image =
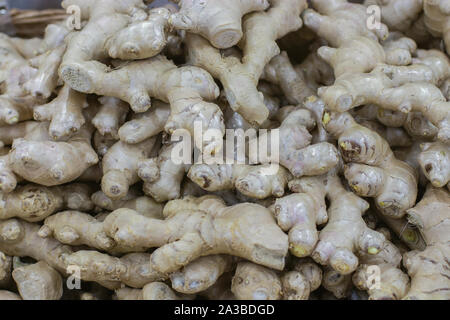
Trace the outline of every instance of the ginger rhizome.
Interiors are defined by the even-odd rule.
[[[82,112],[83,108],[88,106],[85,95],[73,90],[68,86],[66,85],[60,89],[57,96],[54,100],[47,104],[35,107],[33,116],[35,120],[42,121],[50,121],[49,130],[49,135],[55,140],[59,140],[70,137],[80,130],[80,129],[85,122],[84,116]]]
[[[367,290],[370,300],[395,300],[402,299],[407,293],[409,289],[409,277],[400,268],[400,263],[402,259],[400,250],[391,242],[386,240],[379,253],[375,255],[365,252],[360,252],[359,256],[360,260],[360,264],[357,270],[352,276],[352,281],[358,289]],[[376,284],[369,280],[375,269],[380,281]]]
[[[51,141],[53,140],[48,133],[49,123],[43,122],[22,138],[15,139],[9,154],[9,167],[17,174],[28,181],[47,186],[51,186],[63,184],[75,180],[87,169],[98,162],[98,157],[91,145],[91,138],[93,131],[92,126],[87,123],[75,134],[68,141]]]
[[[0,95],[0,124],[14,124],[20,121],[28,120],[32,118],[32,107],[42,101],[42,99],[34,97],[27,92],[24,87],[24,83],[36,75],[37,70],[29,65],[25,57],[20,52],[15,45],[13,39],[4,34],[0,34],[0,47],[2,51],[0,55],[2,61],[0,65],[0,78],[1,82]]]
[[[243,35],[241,18],[249,12],[258,11],[265,11],[269,6],[269,1],[265,0],[233,0],[229,1],[211,0],[202,2],[198,1],[194,1],[178,0],[177,2],[181,7],[180,11],[171,15],[169,22],[175,28],[189,31],[193,33],[197,33],[209,40],[214,47],[221,49],[229,48],[237,44]]]
[[[14,269],[12,275],[17,285],[19,293],[23,300],[59,300],[63,293],[63,280],[60,274],[54,269],[44,262],[40,261],[38,263]]]
[[[172,200],[180,197],[180,193],[181,183],[184,177],[187,165],[175,163],[172,155],[177,144],[183,144],[181,142],[163,146],[160,150],[157,157],[140,160],[137,165],[138,169],[137,173],[140,179],[144,180],[143,187],[144,193],[150,196],[160,203],[168,200]]]
[[[387,37],[387,27],[381,23],[379,28],[370,31],[365,24],[366,19],[360,15],[365,14],[365,7],[357,4],[348,4],[343,0],[327,2],[321,0],[311,1],[319,13],[309,10],[304,13],[305,24],[319,35],[327,40],[335,48],[327,47],[319,48],[318,53],[321,57],[332,65],[336,76],[336,82],[331,86],[323,87],[318,90],[319,95],[330,109],[341,112],[346,111],[356,106],[373,103],[387,109],[408,112],[413,110],[422,112],[431,122],[439,128],[439,140],[448,141],[450,136],[449,110],[446,99],[435,85],[422,82],[405,83],[399,87],[385,74],[376,70],[377,64],[386,62],[386,55],[384,49],[377,40]],[[339,22],[343,27],[337,28]]]
[[[93,209],[93,204],[90,200],[90,186],[76,183],[63,186],[51,187],[46,187],[33,184],[29,184],[19,187],[10,193],[1,194],[0,219],[7,219],[15,217],[32,222],[40,221],[64,208],[69,208],[75,210],[84,210],[88,211]]]
[[[189,169],[188,176],[190,179],[204,189],[209,191],[232,190],[234,188],[244,195],[252,198],[263,199],[273,195],[277,197],[283,196],[290,176],[289,172],[280,165],[274,174],[264,173],[269,171],[269,167],[264,165],[259,165],[253,166],[249,165],[229,164],[214,164],[210,165],[204,164],[196,164]]]
[[[210,72],[212,76],[220,80],[224,88],[226,97],[232,109],[237,112],[247,121],[251,124],[261,125],[268,117],[268,110],[263,101],[263,96],[257,89],[257,85],[266,65],[272,58],[280,53],[276,40],[293,31],[299,29],[303,24],[299,14],[306,8],[306,0],[272,0],[270,8],[266,11],[251,13],[243,18],[243,40],[240,44],[243,53],[241,58],[234,55],[224,56],[205,39],[200,36],[187,33],[186,40],[190,63],[196,66],[201,67]]]
[[[115,299],[120,300],[264,299],[306,300],[346,298],[352,300],[449,299],[448,238],[450,175],[450,1],[421,0],[177,0],[161,7],[146,0],[63,0],[63,9],[79,9],[80,25],[69,19],[48,25],[40,38],[25,39],[0,33],[0,299],[85,300]],[[68,283],[75,276],[83,288],[71,291]]]
[[[30,257],[38,261],[46,262],[49,266],[58,270],[64,273],[66,269],[61,254],[72,252],[71,248],[62,244],[53,238],[43,239],[38,235],[39,225],[15,219],[0,220],[0,251],[12,256],[25,257]]]
[[[434,187],[445,187],[450,181],[450,146],[439,142],[433,142],[431,143],[424,143],[420,145],[421,151],[418,157],[418,161],[422,170],[424,174]]]
[[[40,229],[38,233],[43,239],[51,236],[62,243],[73,245],[87,245],[90,247],[102,250],[107,250],[111,249],[115,246],[115,242],[103,232],[103,226],[102,222],[98,221],[93,217],[88,214],[76,211],[62,211],[45,219],[44,225]]]
[[[274,270],[249,262],[242,262],[238,263],[232,282],[231,289],[236,298],[240,300],[307,300],[311,292],[315,290],[320,286],[322,279],[322,271],[319,266],[313,262],[305,260],[298,260],[293,263],[292,270],[283,272],[280,274]]]
[[[357,106],[373,103],[385,109],[404,112],[419,111],[439,129],[438,138],[444,142],[448,142],[450,138],[450,106],[446,99],[438,87],[431,83],[425,82],[409,82],[399,86],[396,86],[394,81],[385,73],[376,69],[370,73],[349,73],[339,77],[333,85],[319,89],[319,94],[330,109],[340,112],[343,112]]]
[[[210,191],[216,191],[236,188],[239,192],[247,196],[261,199],[272,195],[276,197],[282,197],[291,174],[283,168],[287,168],[293,176],[298,177],[306,175],[319,175],[327,172],[338,164],[338,152],[332,144],[325,142],[311,144],[312,137],[309,131],[314,127],[315,123],[311,112],[305,109],[293,109],[289,107],[284,107],[279,112],[282,122],[279,128],[280,146],[268,146],[269,151],[267,157],[261,156],[257,157],[256,150],[249,149],[249,158],[256,159],[262,163],[268,163],[274,151],[269,149],[279,147],[279,163],[283,166],[279,166],[275,172],[265,173],[269,169],[266,164],[253,166],[244,164],[194,164],[189,170],[188,177],[204,189]],[[261,133],[259,137],[262,141],[273,141],[272,131]]]
[[[151,109],[143,113],[133,114],[133,118],[122,125],[118,131],[118,135],[121,141],[131,144],[139,143],[146,139],[154,136],[163,131],[170,114],[170,109],[169,105],[160,101],[154,101]]]
[[[279,109],[278,117],[282,123],[279,128],[279,163],[290,171],[294,177],[309,176],[324,174],[337,165],[338,161],[338,153],[334,145],[324,141],[312,143],[312,136],[308,131],[314,128],[316,122],[313,115],[309,110],[304,109],[284,110],[289,107]],[[267,141],[272,141],[270,130],[265,138],[263,133],[258,139],[267,139]],[[264,163],[269,161],[266,159],[260,159]]]
[[[126,247],[133,252],[142,248],[158,247],[151,255],[146,253],[131,253],[120,258],[116,258],[99,252],[82,250],[75,253],[63,256],[66,263],[78,265],[82,268],[81,278],[87,281],[101,280],[106,281],[120,281],[132,287],[139,287],[146,283],[166,277],[199,257],[212,254],[229,254],[244,257],[254,262],[280,270],[284,268],[284,259],[288,248],[287,237],[276,224],[269,210],[259,205],[247,203],[239,204],[235,206],[227,207],[215,197],[208,196],[205,198],[178,200],[169,206],[170,211],[165,213],[166,218],[162,220],[142,216],[129,209],[118,209],[107,216],[103,223],[103,229],[119,246]],[[189,203],[191,210],[186,210],[182,206],[185,202]],[[233,234],[228,233],[230,226],[234,226],[235,230]],[[255,218],[260,222],[256,225],[252,223]],[[138,272],[133,272],[131,268],[140,268]],[[112,273],[108,272],[112,267],[116,271]],[[180,254],[174,255],[175,250]],[[149,239],[148,234],[153,234]]]
[[[135,21],[123,29],[112,35],[112,37],[106,41],[105,45],[108,50],[108,55],[112,58],[127,60],[143,59],[155,56],[161,52],[169,41],[169,18],[172,12],[170,8],[164,7],[149,10],[146,19]]]
[[[310,256],[318,240],[318,232],[315,225],[321,225],[327,222],[328,218],[323,196],[320,189],[307,193],[295,193],[276,199],[274,204],[271,208],[277,221],[279,226],[285,231],[289,231],[289,248],[292,255],[299,257]]]
[[[429,185],[421,201],[414,207],[407,211],[409,222],[418,227],[423,235],[427,246],[424,251],[420,251],[416,250],[405,253],[403,257],[403,264],[406,268],[411,279],[411,287],[405,298],[408,299],[436,299],[447,300],[450,298],[449,293],[449,285],[450,287],[448,264],[450,253],[448,243],[449,232],[450,194],[445,188],[436,188]]]
[[[205,100],[211,101],[218,97],[220,91],[212,78],[206,71],[197,67],[189,66],[177,67],[174,63],[163,56],[159,55],[149,59],[127,63],[110,72],[105,71],[91,72],[85,75],[77,75],[83,79],[65,79],[66,83],[76,90],[83,92],[118,98],[129,103],[134,112],[145,112],[150,108],[151,104],[150,96],[170,104],[171,112],[168,120],[163,128],[171,135],[176,129],[184,129],[194,136],[195,123],[200,123],[204,133],[209,129],[217,130],[223,135],[225,131],[222,113],[218,106]],[[198,148],[202,148],[206,154],[213,153],[219,148],[214,141],[208,143],[200,137],[194,142]]]
[[[381,18],[382,22],[388,26],[390,31],[399,31],[406,32],[411,26],[419,17],[419,15],[422,11],[422,0],[365,0],[363,5],[370,6],[375,5],[381,7]]]
[[[447,52],[450,52],[450,5],[447,0],[437,1],[427,0],[423,0],[424,19],[424,23],[427,29],[433,36],[442,37],[445,43],[446,48]]]
[[[363,213],[369,208],[369,204],[364,200],[353,193],[345,189],[336,173],[336,170],[332,170],[327,175],[314,177],[304,177],[298,180],[294,180],[290,182],[290,189],[296,192],[303,192],[309,194],[316,194],[321,191],[321,198],[327,197],[330,203],[327,210],[328,218],[328,222],[318,235],[318,240],[311,222],[310,230],[306,229],[303,233],[309,237],[303,237],[298,240],[305,240],[307,246],[299,248],[307,252],[310,250],[316,240],[317,244],[311,254],[312,258],[317,262],[323,265],[328,265],[341,274],[345,275],[353,272],[357,267],[359,262],[357,252],[362,251],[374,255],[380,252],[384,245],[385,241],[384,235],[368,228],[365,223],[362,217]],[[326,200],[322,199],[322,204]]]
[[[377,133],[356,123],[349,113],[325,112],[323,119],[323,123],[328,132],[332,133],[338,140],[338,144],[345,163],[344,175],[353,191],[361,196],[375,198],[377,206],[384,214],[395,217],[400,217],[404,215],[406,210],[412,207],[415,203],[417,192],[417,179],[415,170],[404,162],[396,159],[388,143]]]
[[[119,199],[124,197],[127,193],[130,186],[139,181],[138,170],[138,165],[140,161],[145,159],[149,156],[156,141],[156,138],[149,138],[137,144],[128,144],[122,141],[119,141],[114,144],[103,157],[102,162],[103,175],[101,184],[102,190],[107,196],[113,199]]]
[[[170,279],[172,284],[172,288],[178,292],[188,294],[192,294],[207,290],[209,288],[216,283],[220,276],[231,269],[233,261],[232,257],[227,255],[211,255],[207,256],[201,257],[188,264],[178,271],[171,274]]]
[[[120,127],[125,121],[128,111],[128,105],[122,101],[116,98],[108,97],[101,97],[99,100],[101,106],[96,114],[92,119],[92,123],[97,130],[99,134],[103,136],[110,137],[116,140],[119,138],[118,132]]]

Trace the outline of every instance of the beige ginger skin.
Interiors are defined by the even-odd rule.
[[[1,219],[7,219],[15,217],[31,222],[41,221],[50,215],[55,213],[63,208],[70,208],[76,210],[93,210],[93,204],[90,200],[90,195],[91,191],[88,185],[75,183],[59,187],[48,187],[32,184],[22,185],[10,193],[1,195],[0,216]]]
[[[104,214],[100,213],[94,217],[89,214],[79,211],[71,210],[69,211],[61,211],[53,215],[46,218],[42,226],[39,230],[38,235],[43,238],[53,237],[62,243],[74,246],[86,245],[96,249],[113,253],[119,253],[134,251],[144,251],[143,247],[131,249],[126,246],[120,246],[110,237],[103,231],[103,223],[109,213]],[[98,204],[107,209],[112,210],[116,207],[123,208],[128,208],[141,215],[149,218],[158,219],[163,219],[163,207],[151,198],[144,196],[134,197],[129,193],[126,198],[114,201],[108,198],[100,191],[92,195],[92,200],[97,206]]]
[[[189,300],[194,298],[195,296],[182,295],[182,296],[176,294],[166,283],[162,282],[155,281],[145,285],[142,289],[134,289],[125,287],[115,290],[115,299],[120,300]]]
[[[411,208],[415,203],[417,192],[417,179],[415,170],[406,163],[396,159],[387,142],[375,132],[356,123],[349,113],[338,113],[328,112],[324,114],[323,122],[327,131],[333,134],[338,140],[338,144],[345,162],[344,174],[350,186],[354,192],[361,196],[374,197],[378,208],[386,215],[400,218],[405,214],[405,210]]]
[[[390,31],[399,31],[404,32],[408,30],[411,26],[418,18],[421,12],[423,7],[423,0],[364,0],[364,6],[377,5],[381,7],[381,14],[382,22],[388,26]]]
[[[363,220],[362,215],[369,207],[368,203],[351,192],[345,189],[336,173],[336,170],[332,170],[326,175],[314,177],[305,177],[298,180],[294,180],[290,182],[290,189],[296,192],[312,193],[322,192],[323,202],[326,196],[330,202],[327,212],[328,216],[328,222],[324,228],[320,231],[317,244],[314,249],[311,255],[314,260],[323,265],[328,265],[341,274],[346,275],[352,273],[357,267],[359,263],[357,252],[362,251],[375,255],[380,252],[384,245],[385,239],[384,235],[368,228]]]
[[[393,81],[384,73],[375,70],[370,73],[347,74],[337,79],[333,86],[323,87],[318,91],[319,95],[325,102],[330,109],[339,112],[343,112],[360,105],[372,103],[378,105],[382,108],[406,113],[410,111],[419,111],[439,129],[438,138],[445,143],[449,141],[450,133],[450,120],[449,105],[439,88],[431,83],[423,82],[412,82],[399,86],[395,87]]]
[[[105,97],[98,98],[101,105],[97,113],[92,119],[92,124],[102,136],[110,137],[116,140],[119,138],[118,131],[121,126],[125,121],[129,108],[127,104],[117,98],[109,97]]]
[[[44,262],[40,261],[38,263],[14,269],[12,275],[17,285],[19,293],[23,300],[59,300],[63,293],[63,280],[60,274],[54,269]]]
[[[124,123],[118,130],[118,135],[121,141],[131,144],[139,143],[148,138],[155,136],[164,130],[164,127],[170,115],[170,106],[163,102],[155,100],[151,109],[143,113],[133,114],[132,119]]]
[[[125,28],[119,31],[106,41],[105,45],[108,50],[108,54],[111,58],[115,58],[123,60],[132,60],[149,58],[159,54],[165,48],[169,41],[169,18],[173,8],[167,7],[155,8],[148,11],[148,15],[144,20],[140,20],[132,23]]]
[[[252,198],[263,199],[273,195],[277,197],[283,196],[285,189],[290,178],[289,172],[280,165],[274,174],[264,174],[265,170],[269,171],[269,167],[264,165],[255,165],[257,166],[235,164],[231,165],[227,164],[214,164],[210,165],[204,164],[195,164],[189,170],[188,177],[202,188],[209,191],[229,190],[234,188],[243,194]]]
[[[226,255],[211,255],[207,256],[201,257],[188,264],[181,269],[171,274],[170,277],[173,289],[178,292],[186,294],[193,294],[207,290],[209,288],[216,283],[220,276],[231,269],[233,265],[233,257]]]
[[[446,300],[450,299],[449,292],[449,288],[450,284],[448,266],[449,254],[448,239],[449,231],[448,218],[450,211],[450,194],[445,188],[436,188],[429,185],[425,194],[420,202],[414,207],[407,211],[409,222],[417,226],[421,231],[427,246],[424,251],[410,251],[404,254],[403,259],[403,264],[406,268],[411,279],[411,287],[404,299],[431,299]]]
[[[241,193],[247,196],[261,199],[270,196],[280,197],[284,195],[284,190],[290,178],[291,174],[295,177],[300,177],[304,175],[317,175],[322,174],[335,167],[338,162],[338,154],[336,149],[331,143],[323,142],[311,144],[312,137],[308,130],[313,129],[315,122],[311,112],[305,109],[285,107],[279,110],[279,117],[282,122],[279,128],[280,145],[279,150],[279,161],[281,165],[275,173],[264,174],[264,170],[268,169],[267,165],[259,165],[255,166],[235,164],[195,164],[189,169],[188,177],[193,181],[206,190],[211,191],[225,190],[235,188]],[[271,156],[270,154],[267,159],[263,156],[258,158],[255,151],[249,149],[249,158],[257,158],[262,163],[268,163]],[[259,139],[266,141],[272,141],[271,132],[260,134]],[[272,152],[269,145],[269,154]]]
[[[156,201],[150,197],[146,196],[140,194],[136,189],[132,188],[128,192],[125,197],[117,200],[113,200],[101,191],[97,191],[91,195],[91,200],[94,205],[100,208],[105,210],[112,211],[116,210],[120,208],[126,208],[131,209],[145,216],[157,218],[162,218],[163,208],[164,206]]]
[[[303,14],[303,18],[306,26],[312,30],[319,36],[327,41],[330,45],[320,47],[317,52],[320,57],[326,61],[333,67],[336,78],[346,74],[350,74],[361,73],[370,71],[379,63],[385,61],[385,54],[383,49],[378,40],[385,39],[388,34],[387,27],[381,23],[379,27],[372,30],[368,29],[366,22],[367,18],[366,9],[362,4],[349,3],[345,0],[334,0],[330,1],[320,0],[311,1],[313,9],[307,9]]]
[[[442,37],[444,41],[446,48],[447,52],[449,52],[450,46],[450,2],[447,0],[436,1],[428,0],[423,0],[424,19],[424,23],[428,31],[434,36]]]
[[[170,104],[171,112],[169,118],[164,127],[165,131],[171,134],[177,129],[184,129],[194,136],[194,127],[196,122],[200,122],[204,133],[209,129],[217,130],[223,135],[225,131],[222,112],[216,104],[207,101],[215,100],[219,94],[219,90],[211,76],[204,70],[197,67],[189,66],[178,67],[161,55],[149,59],[131,62],[119,67],[115,70],[108,72],[89,72],[90,79],[82,79],[83,88],[78,86],[66,79],[66,83],[76,90],[87,93],[94,93],[99,95],[115,97],[129,103],[134,112],[145,112],[150,108],[151,104],[150,96]],[[194,144],[208,154],[216,152],[219,146],[213,141],[208,143],[199,137]]]
[[[318,239],[318,232],[315,225],[321,225],[327,222],[328,218],[324,201],[323,195],[321,190],[310,190],[313,192],[303,193],[295,193],[276,199],[274,204],[271,209],[279,225],[284,231],[288,231],[290,253],[295,256],[300,257],[305,257],[310,255],[316,246]]]
[[[289,106],[280,109],[277,115],[281,123],[279,130],[279,162],[283,167],[287,168],[294,177],[320,175],[325,173],[336,166],[339,160],[336,148],[330,143],[324,141],[320,141],[316,143],[312,142],[313,137],[309,131],[315,127],[316,121],[313,112],[306,109],[294,108],[291,111]],[[271,133],[269,130],[266,137],[264,132],[260,135],[259,139],[268,139],[265,141],[272,141]],[[262,156],[261,162],[266,163],[270,161]]]
[[[432,299],[450,300],[449,261],[450,160],[450,0],[175,0],[163,6],[152,0],[62,0],[62,11],[52,10],[49,26],[38,11],[23,14],[37,29],[15,28],[16,33],[40,31],[40,37],[29,38],[0,34],[0,300],[201,300],[306,300],[329,299],[370,300]],[[72,290],[67,286],[74,267],[79,267],[82,289]],[[72,8],[80,9],[80,27],[74,25],[70,16],[57,13]]]
[[[170,17],[169,22],[175,29],[180,29],[199,34],[210,41],[213,46],[219,49],[224,49],[229,48],[237,44],[243,35],[242,26],[242,17],[250,12],[266,10],[269,6],[269,1],[265,0],[233,0],[229,1],[209,0],[202,2],[194,0],[175,0],[181,8],[179,12],[173,13]]]
[[[113,199],[119,199],[124,197],[127,193],[130,186],[139,181],[138,172],[138,165],[140,160],[143,160],[149,156],[156,141],[156,138],[149,138],[137,144],[130,144],[120,141],[116,142],[108,151],[104,156],[102,160],[103,176],[101,184],[103,192],[109,197]]]
[[[82,110],[88,106],[85,95],[73,90],[68,85],[64,85],[60,90],[57,97],[49,103],[34,108],[34,119],[38,121],[50,121],[49,130],[49,135],[55,140],[61,140],[69,138],[79,131],[82,126],[85,122],[85,119]]]
[[[395,88],[395,83],[386,75],[376,70],[372,71],[378,64],[386,61],[386,56],[382,46],[378,43],[377,39],[384,39],[387,35],[387,28],[383,24],[372,32],[363,24],[366,20],[362,16],[359,22],[356,17],[365,14],[365,7],[357,4],[347,4],[345,0],[327,1],[317,0],[311,2],[318,12],[308,9],[303,15],[306,25],[328,41],[333,47],[321,47],[318,51],[319,55],[333,66],[336,78],[334,85],[320,88],[317,92],[331,110],[342,112],[363,104],[374,103],[384,108],[403,112],[420,111],[435,125],[439,128],[438,138],[444,142],[450,139],[450,121],[447,102],[438,87],[425,83],[408,83]],[[339,29],[337,23],[341,24]]]
[[[315,290],[320,286],[322,279],[322,271],[318,265],[313,262],[306,260],[298,260],[293,263],[292,270],[283,272],[280,274],[274,270],[249,262],[239,262],[232,280],[231,290],[238,300],[307,300],[311,292]]]
[[[140,160],[137,165],[138,169],[137,173],[140,179],[144,180],[143,187],[143,192],[157,201],[162,202],[175,199],[180,197],[181,188],[181,184],[184,177],[187,165],[175,163],[172,158],[172,153],[179,143],[180,145],[182,142],[162,146],[157,157]]]
[[[398,300],[403,298],[408,292],[410,285],[409,276],[400,269],[400,265],[402,258],[400,250],[390,241],[386,240],[378,255],[372,255],[366,252],[359,252],[360,264],[354,274],[353,272],[352,279],[353,283],[358,289],[367,291],[370,300]],[[374,268],[375,265],[380,269],[380,279],[379,286],[373,286],[370,281],[368,281],[371,274],[370,268]]]
[[[299,29],[302,25],[300,14],[306,6],[306,0],[273,0],[268,11],[250,13],[243,20],[243,28],[244,40],[240,45],[243,53],[242,60],[232,55],[224,58],[218,49],[214,48],[208,41],[197,35],[187,33],[186,42],[188,48],[189,60],[192,64],[205,69],[221,82],[224,87],[226,97],[232,109],[237,112],[248,122],[252,125],[260,125],[268,118],[269,112],[264,104],[263,96],[257,89],[257,84],[266,66],[272,58],[280,53],[276,40],[290,32]]]
[[[420,144],[421,152],[418,157],[418,161],[422,170],[424,174],[434,187],[444,187],[449,184],[450,178],[450,149],[449,145],[438,142],[432,142],[430,143],[424,143]]]
[[[35,104],[42,102],[42,99],[34,97],[28,94],[24,87],[24,83],[36,75],[37,70],[29,65],[26,59],[17,49],[12,38],[9,37],[5,34],[0,34],[0,47],[2,51],[0,54],[1,59],[0,68],[0,78],[2,82],[0,93],[0,124],[14,124],[20,121],[31,120],[33,115],[32,108]]]
[[[92,125],[86,123],[79,131],[68,140],[64,142],[60,141],[54,142],[48,134],[48,123],[44,122],[33,130],[23,138],[15,139],[9,154],[9,165],[14,172],[26,180],[46,186],[51,186],[63,184],[75,180],[87,169],[98,162],[98,157],[91,145],[91,138],[93,131]]]
[[[188,210],[178,207],[186,200],[177,200],[171,208],[171,213],[165,214],[165,220],[144,217],[128,209],[119,209],[108,215],[103,223],[103,230],[120,245],[130,248],[142,247],[149,248],[158,247],[151,255],[142,253],[129,254],[119,259],[98,252],[81,250],[73,254],[64,255],[66,263],[82,266],[82,279],[88,281],[105,280],[103,281],[119,280],[133,287],[138,287],[155,280],[166,277],[200,256],[215,254],[229,254],[244,257],[258,263],[280,270],[284,268],[284,258],[288,249],[287,237],[276,224],[269,210],[256,204],[239,204],[235,206],[227,207],[215,197],[208,196],[197,201],[189,201],[192,207],[198,209]],[[137,259],[142,266],[139,272],[133,273],[130,268],[140,268],[129,259]],[[240,229],[234,229],[236,233],[231,234],[227,231],[232,226]],[[250,223],[256,218],[260,221],[257,225]],[[116,270],[112,273],[108,272],[112,266]],[[98,264],[95,268],[92,264],[95,260]],[[148,234],[154,235],[149,239]],[[174,255],[175,250],[178,254]]]

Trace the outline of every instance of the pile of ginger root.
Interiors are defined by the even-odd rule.
[[[450,299],[450,0],[174,0],[159,8],[144,0],[62,0],[63,9],[76,5],[80,10],[80,29],[65,21],[48,25],[41,38],[24,39],[0,33],[0,300],[162,300],[182,299],[309,300],[344,299],[356,300]],[[228,141],[241,141],[245,155],[239,155],[237,148],[223,154]],[[265,155],[250,146],[256,141],[270,144]],[[367,7],[380,9],[381,21],[374,21]],[[187,145],[191,146],[181,162],[174,158]],[[200,130],[215,133],[209,137],[196,134]]]

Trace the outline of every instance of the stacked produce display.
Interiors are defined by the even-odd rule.
[[[249,300],[368,299],[450,299],[450,0],[367,0],[362,4],[341,0],[179,0],[157,8],[143,0],[66,0],[38,38],[38,28],[27,31],[22,20],[20,36],[0,35],[0,299],[79,300],[244,299]]]

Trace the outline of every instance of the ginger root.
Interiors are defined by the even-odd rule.
[[[85,95],[76,91],[72,90],[69,86],[65,85],[60,90],[57,97],[49,103],[44,105],[38,106],[34,108],[34,119],[38,121],[51,121],[49,127],[49,135],[55,140],[59,140],[70,137],[80,130],[85,121],[82,109],[88,106]]]
[[[365,0],[363,5],[367,6],[376,5],[381,7],[381,18],[384,24],[388,26],[390,30],[402,31],[403,32],[407,31],[411,26],[417,19],[422,10],[422,0]]]
[[[98,157],[91,145],[91,137],[93,130],[91,126],[86,123],[78,132],[65,142],[60,141],[56,142],[52,141],[48,134],[48,123],[45,122],[35,128],[22,138],[14,140],[9,156],[9,166],[16,174],[29,181],[46,186],[51,186],[63,184],[74,180],[80,176],[85,170],[98,162]]]
[[[195,1],[178,0],[177,2],[181,8],[179,12],[173,13],[170,18],[169,23],[175,28],[197,33],[210,41],[213,46],[220,49],[229,48],[237,44],[243,35],[241,23],[242,17],[248,13],[256,11],[265,11],[269,6],[268,0],[233,0],[229,1],[209,0],[203,2]]]
[[[153,0],[62,0],[67,19],[47,26],[42,38],[25,39],[0,33],[0,299],[99,300],[281,299],[286,300],[346,299],[353,300],[450,299],[449,248],[450,168],[450,0],[176,0],[163,6]],[[82,289],[71,290],[74,279],[81,280]],[[47,13],[37,22],[43,32]],[[23,15],[34,23],[37,12]]]
[[[411,82],[398,86],[384,73],[376,70],[370,73],[352,73],[339,77],[332,86],[320,88],[318,92],[320,96],[331,110],[343,112],[360,105],[372,103],[389,110],[400,111],[406,113],[412,110],[419,111],[439,129],[438,136],[439,140],[446,142],[450,140],[450,109],[448,103],[438,87],[431,83],[423,82]]]
[[[92,123],[99,133],[103,136],[110,137],[117,140],[119,138],[118,131],[120,127],[125,121],[128,112],[128,108],[127,104],[123,102],[116,98],[108,97],[101,97],[99,101],[101,105],[98,112],[92,120]]]
[[[180,194],[181,183],[184,177],[186,166],[185,164],[178,164],[173,161],[173,153],[178,143],[174,143],[162,147],[159,153],[158,157],[143,159],[137,163],[138,170],[137,173],[140,178],[144,181],[143,188],[144,193],[150,196],[159,202],[162,202],[178,198]]]
[[[243,40],[240,45],[243,52],[242,59],[232,56],[225,57],[206,40],[197,35],[187,33],[186,38],[190,63],[196,66],[201,67],[210,72],[212,76],[220,80],[224,88],[226,97],[232,109],[237,112],[252,125],[261,125],[267,118],[269,114],[268,110],[264,104],[262,95],[257,89],[257,84],[266,66],[272,58],[280,53],[276,40],[290,32],[299,29],[302,25],[300,14],[306,7],[306,0],[272,0],[269,11],[255,12],[243,18]]]
[[[12,278],[12,272],[13,258],[4,254],[4,253],[0,251],[0,288],[5,288],[10,287]]]
[[[252,165],[226,164],[214,164],[210,165],[206,164],[195,164],[189,169],[188,176],[190,179],[204,189],[210,191],[214,191],[227,190],[236,188],[242,194],[252,198],[263,199],[273,195],[277,197],[283,196],[289,180],[290,180],[290,173],[280,165],[275,174],[268,174],[269,167],[262,165],[250,166]]]
[[[240,300],[307,300],[311,292],[315,290],[320,286],[322,279],[322,272],[319,266],[312,262],[306,261],[298,260],[291,271],[286,271],[279,274],[275,271],[265,267],[249,262],[242,262],[238,263],[232,282],[231,289],[236,298]]]
[[[345,190],[335,170],[331,170],[327,175],[314,177],[304,177],[298,180],[294,180],[290,182],[290,187],[292,191],[313,194],[321,190],[330,202],[328,210],[328,222],[324,228],[319,232],[319,239],[311,255],[314,260],[323,265],[328,265],[341,274],[346,275],[351,273],[357,268],[359,261],[356,253],[359,251],[367,252],[375,255],[382,249],[385,241],[384,235],[368,228],[363,220],[362,215],[369,207],[368,203],[351,192]]]
[[[387,240],[383,247],[377,255],[373,255],[361,252],[360,256],[360,264],[357,270],[352,276],[352,280],[356,287],[361,290],[367,290],[370,300],[397,300],[403,298],[409,290],[409,278],[400,268],[400,263],[402,259],[400,251],[394,244]],[[374,273],[374,269],[379,278],[379,283],[373,283],[370,279],[370,275]]]
[[[307,193],[294,193],[277,199],[271,208],[277,221],[279,226],[285,231],[289,231],[289,248],[292,255],[299,257],[309,256],[312,252],[318,240],[318,232],[315,225],[320,225],[326,223],[328,218],[324,201],[324,196],[323,191],[318,188]]]
[[[434,36],[443,38],[447,52],[450,52],[450,18],[449,20],[450,12],[450,4],[447,0],[437,1],[427,0],[423,0],[424,19],[424,23],[430,33]]]
[[[38,263],[14,269],[12,274],[18,288],[19,293],[23,300],[59,300],[63,293],[63,280],[60,274],[54,269],[44,262],[40,261]]]
[[[132,119],[124,123],[118,130],[118,135],[121,141],[131,144],[139,143],[146,139],[156,135],[163,131],[170,114],[170,109],[169,105],[160,101],[154,101],[153,105],[151,109],[143,113],[134,114]]]
[[[338,144],[344,160],[347,163],[344,170],[344,174],[352,190],[360,196],[375,197],[377,207],[386,215],[400,218],[405,214],[405,210],[410,208],[414,205],[417,194],[417,179],[415,170],[406,163],[396,159],[388,143],[377,133],[356,123],[349,113],[343,113],[325,112],[323,119],[326,130],[338,138]]]
[[[232,264],[232,257],[225,255],[211,255],[198,258],[181,269],[171,274],[170,277],[172,287],[175,291],[187,294],[194,294],[206,290],[214,284],[223,273],[230,271]]]
[[[449,145],[444,144],[440,142],[434,142],[430,143],[424,143],[420,145],[422,152],[418,155],[418,160],[424,174],[434,187],[443,187],[450,182],[450,149]]]
[[[20,296],[17,294],[13,292],[5,290],[0,290],[0,301],[7,300],[22,300]]]
[[[406,268],[411,279],[411,287],[404,299],[433,299],[446,300],[450,299],[449,290],[450,283],[449,278],[448,263],[450,254],[448,245],[450,202],[450,195],[448,191],[442,188],[436,188],[429,185],[421,201],[414,207],[407,211],[409,222],[417,226],[421,232],[427,245],[424,251],[418,251],[416,250],[405,253],[403,257],[403,264]]]
[[[149,156],[156,141],[156,138],[149,138],[137,144],[130,144],[120,141],[116,142],[107,152],[103,157],[102,162],[103,174],[102,183],[101,181],[102,190],[107,196],[113,199],[121,199],[126,195],[130,186],[139,181],[138,172],[138,165],[140,160],[143,160]]]
[[[171,206],[171,214],[165,214],[165,220],[144,217],[129,209],[120,209],[113,212],[106,217],[103,223],[103,230],[122,247],[126,247],[135,252],[141,248],[158,247],[151,255],[142,253],[133,253],[117,258],[94,251],[82,250],[72,254],[63,255],[66,263],[77,265],[82,268],[81,278],[85,281],[120,281],[132,287],[141,287],[147,283],[163,278],[167,278],[169,274],[178,270],[187,264],[202,256],[214,254],[229,254],[244,257],[254,262],[280,270],[284,267],[284,259],[288,249],[287,237],[277,226],[269,210],[256,204],[245,203],[227,207],[215,197],[207,196],[195,201],[188,198],[184,200],[176,200]],[[193,210],[186,210],[178,206],[187,201],[192,203]],[[240,227],[230,235],[228,230],[231,225]],[[256,225],[251,223],[255,218],[260,222]],[[112,267],[116,271],[108,272]],[[180,254],[173,255],[174,250]]]

